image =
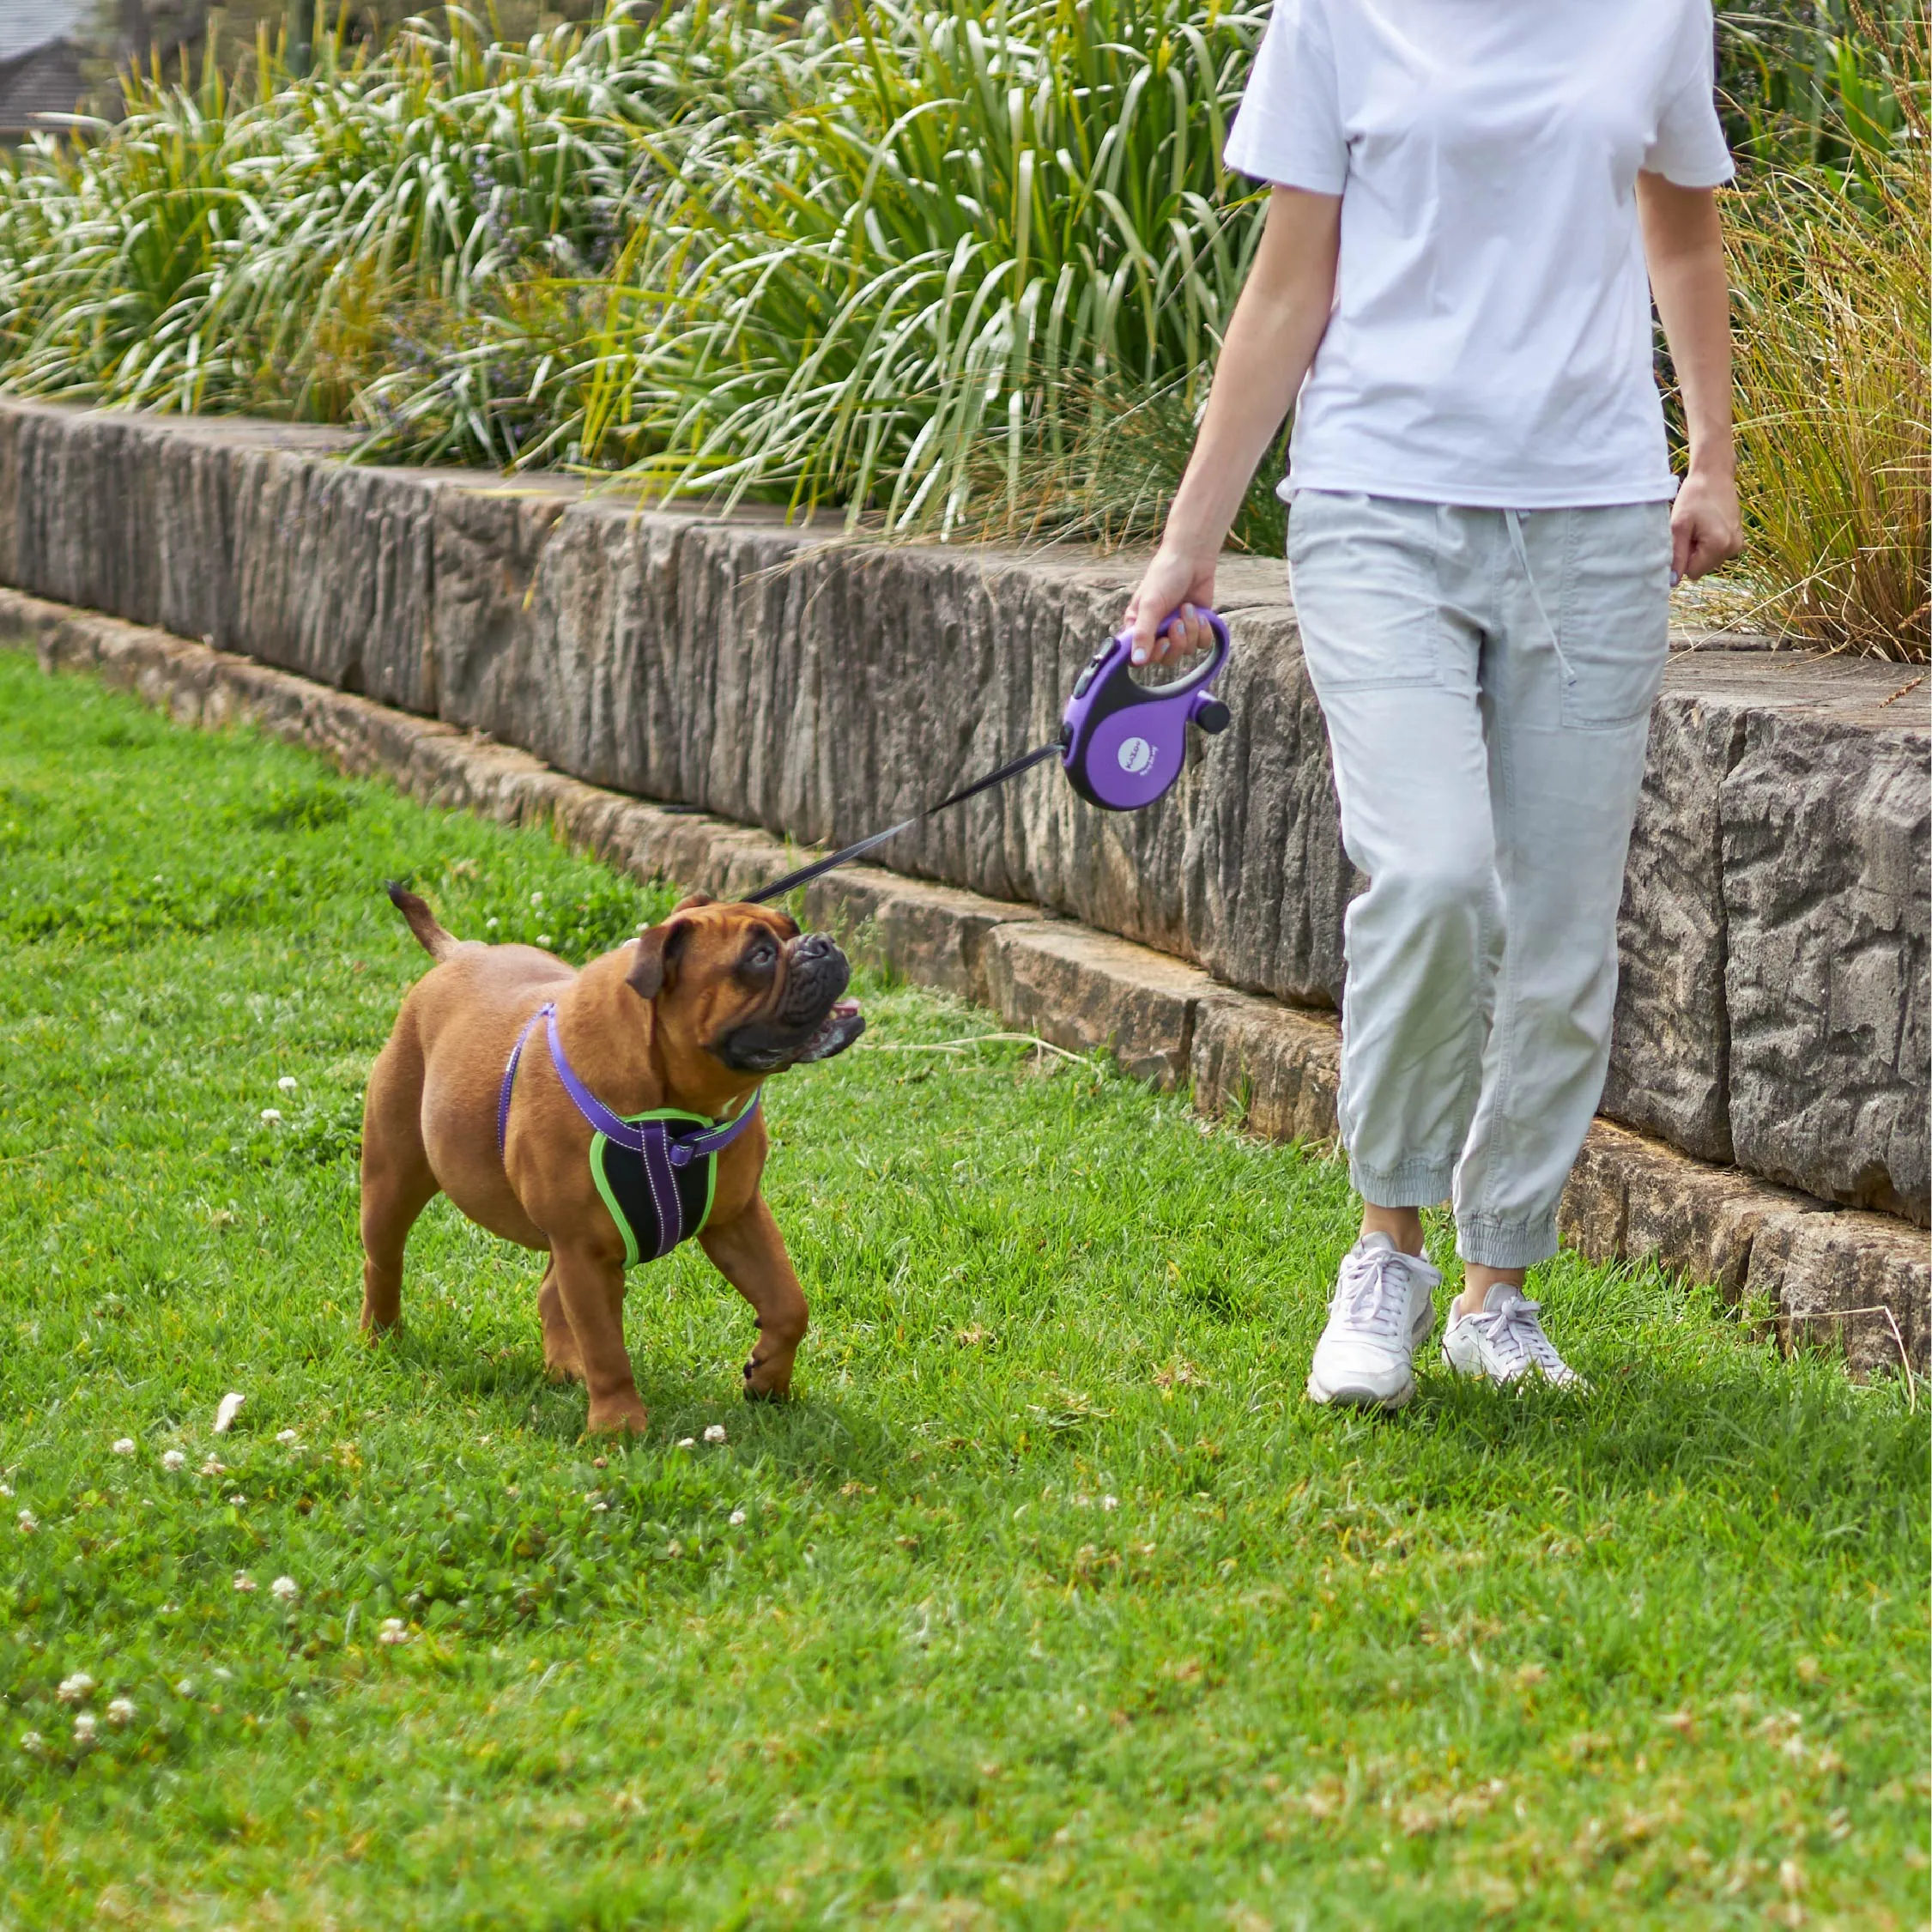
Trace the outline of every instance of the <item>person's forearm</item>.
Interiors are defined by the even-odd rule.
[[[1276,189],[1268,210],[1269,230],[1228,326],[1213,379],[1209,401],[1189,465],[1166,518],[1162,546],[1195,556],[1217,556],[1257,467],[1301,385],[1329,320],[1335,276],[1335,198]]]
[[[1690,468],[1693,472],[1729,475],[1735,469],[1732,432],[1732,377],[1729,291],[1715,198],[1706,191],[1687,191],[1649,183],[1643,196],[1646,256],[1653,296],[1668,343],[1684,410]]]

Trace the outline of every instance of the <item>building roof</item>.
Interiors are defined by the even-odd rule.
[[[97,9],[91,0],[0,0],[0,63],[10,63],[21,56],[49,43],[64,40],[83,41]]]
[[[35,127],[34,115],[72,113],[83,94],[80,47],[70,39],[48,41],[10,59],[0,60],[0,137],[18,136]]]

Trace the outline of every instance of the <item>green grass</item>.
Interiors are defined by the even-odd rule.
[[[1384,1422],[1315,1412],[1300,1386],[1351,1207],[1335,1166],[1238,1136],[1094,1066],[1039,1065],[1019,1048],[907,1051],[992,1028],[986,1016],[875,981],[863,1046],[774,1085],[769,1194],[815,1307],[794,1403],[754,1410],[734,1399],[748,1316],[692,1251],[634,1275],[628,1328],[653,1426],[627,1450],[582,1442],[583,1394],[542,1380],[532,1261],[433,1207],[413,1244],[403,1335],[373,1352],[356,1337],[355,1139],[360,1077],[421,959],[378,881],[409,875],[457,926],[607,943],[660,904],[535,833],[428,812],[251,736],[201,736],[0,651],[0,1925],[515,1927],[1602,1925],[1921,1924],[1926,1900],[1926,1429],[1895,1383],[1855,1387],[1825,1358],[1783,1361],[1694,1290],[1566,1256],[1541,1272],[1553,1329],[1597,1387],[1588,1401],[1463,1389],[1430,1365],[1411,1410]],[[90,1749],[56,1687],[77,1670],[97,1680]],[[248,1396],[233,1433],[210,1433],[227,1390]]]

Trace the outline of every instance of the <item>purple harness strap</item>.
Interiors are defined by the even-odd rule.
[[[627,1122],[610,1110],[584,1085],[571,1066],[560,1041],[554,1004],[547,1002],[524,1024],[509,1056],[500,1091],[496,1131],[500,1156],[506,1149],[507,1128],[516,1075],[527,1038],[540,1019],[546,1023],[547,1040],[553,1063],[569,1097],[592,1129],[615,1144],[640,1155],[652,1195],[660,1232],[657,1252],[648,1258],[661,1258],[687,1237],[681,1197],[674,1171],[687,1166],[693,1160],[723,1152],[747,1129],[759,1111],[762,1093],[754,1093],[750,1103],[733,1120],[712,1129],[673,1136],[663,1121]]]

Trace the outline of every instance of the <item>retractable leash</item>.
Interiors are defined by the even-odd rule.
[[[1202,611],[1215,640],[1208,664],[1185,681],[1158,687],[1140,686],[1131,676],[1131,633],[1115,636],[1083,666],[1064,711],[1060,733],[1052,741],[1021,755],[901,821],[788,874],[746,895],[748,904],[775,898],[853,861],[934,815],[1017,777],[1057,753],[1076,793],[1092,804],[1113,812],[1139,809],[1154,802],[1176,784],[1184,766],[1187,728],[1191,722],[1208,736],[1219,735],[1231,722],[1227,707],[1210,690],[1232,652],[1228,627],[1216,613]]]

